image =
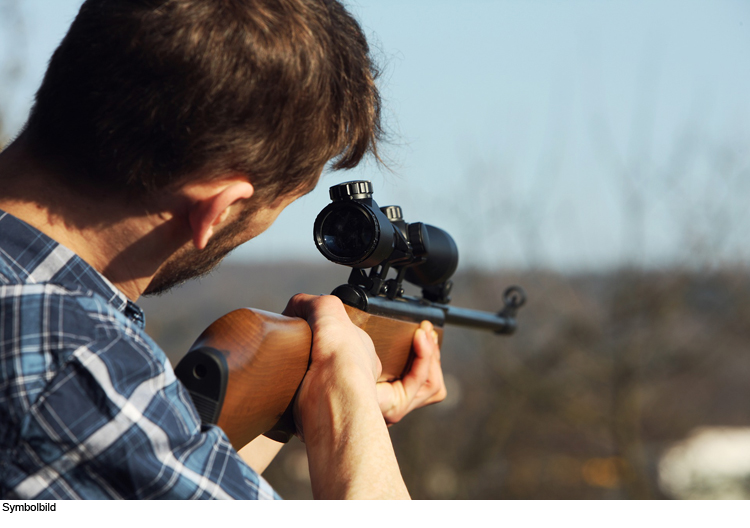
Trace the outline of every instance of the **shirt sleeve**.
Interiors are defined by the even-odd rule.
[[[0,462],[4,471],[2,490],[4,496],[29,499],[91,498],[148,499],[279,499],[268,483],[245,463],[232,447],[222,430],[214,426],[203,426],[185,389],[177,379],[164,353],[143,333],[128,325],[120,314],[98,306],[84,310],[89,323],[83,322],[68,310],[64,317],[79,324],[92,324],[90,328],[64,328],[70,334],[92,336],[91,340],[67,350],[65,360],[15,425],[16,436],[9,456]],[[45,354],[30,351],[21,359],[30,364],[39,361]],[[51,353],[60,356],[60,349]]]

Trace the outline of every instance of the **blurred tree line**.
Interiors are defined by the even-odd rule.
[[[443,348],[443,363],[449,394],[446,402],[415,412],[390,429],[398,458],[412,496],[425,499],[485,499],[664,498],[658,483],[658,462],[665,449],[697,427],[715,425],[750,426],[750,272],[741,268],[707,272],[680,270],[647,271],[631,270],[569,276],[545,272],[509,273],[468,272],[457,275],[453,305],[497,311],[506,285],[521,284],[529,295],[529,303],[520,313],[518,334],[508,337],[448,327]],[[227,266],[199,283],[189,284],[167,296],[144,300],[149,331],[176,362],[208,323],[234,308],[248,306],[279,312],[296,292],[326,293],[347,279],[346,269],[335,266],[290,266]],[[266,472],[266,476],[285,498],[310,498],[305,447],[294,440]]]

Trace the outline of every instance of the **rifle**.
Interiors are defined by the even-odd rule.
[[[331,203],[322,210],[314,223],[314,239],[319,251],[331,261],[352,267],[348,282],[334,289],[332,294],[341,299],[351,320],[371,336],[382,365],[381,381],[396,380],[409,369],[413,336],[422,320],[428,320],[435,326],[441,346],[444,327],[446,323],[494,331],[498,334],[512,334],[516,328],[516,312],[526,301],[524,290],[514,285],[504,292],[504,308],[498,314],[449,306],[453,275],[458,263],[457,247],[450,234],[436,227],[421,223],[405,223],[399,206],[379,207],[372,198],[373,190],[370,181],[353,181],[330,187]],[[292,416],[292,405],[298,388],[308,368],[312,335],[306,321],[251,308],[243,308],[231,312],[211,324],[199,337],[175,369],[176,375],[186,387],[203,422],[220,426],[238,450],[261,434],[285,443],[295,432]],[[403,280],[422,288],[422,298],[404,295]],[[391,270],[397,271],[394,278],[386,278]]]

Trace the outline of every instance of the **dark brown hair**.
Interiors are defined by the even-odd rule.
[[[377,157],[376,144],[381,135],[379,94],[374,82],[377,75],[362,29],[341,4],[333,0],[86,0],[67,34],[51,60],[24,133],[38,157],[53,165],[74,184],[142,194],[183,182],[189,174],[206,178],[232,171],[248,174],[253,184],[271,198],[314,185],[319,171],[333,158],[333,169],[352,168],[370,151]]]

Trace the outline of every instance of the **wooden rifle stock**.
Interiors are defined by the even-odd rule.
[[[307,370],[311,346],[311,331],[306,321],[255,309],[244,308],[233,311],[214,322],[202,333],[183,360],[175,368],[176,375],[186,386],[204,422],[215,423],[223,429],[234,447],[239,450],[262,433],[284,442],[293,432],[290,409],[297,390]],[[404,321],[367,313],[351,306],[345,306],[350,319],[372,338],[383,368],[380,381],[389,381],[399,378],[410,365],[413,336],[419,326],[418,322]],[[444,329],[436,327],[441,343]]]

